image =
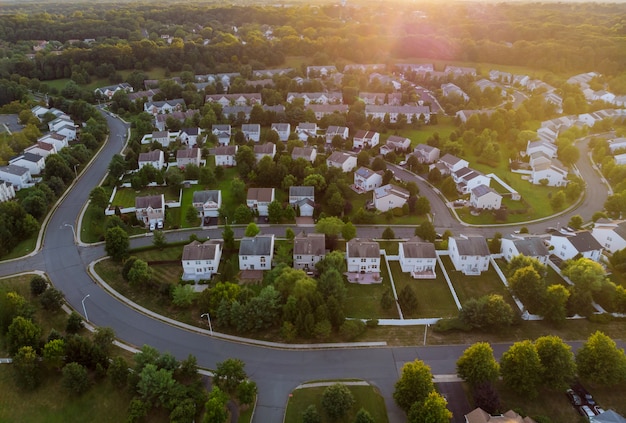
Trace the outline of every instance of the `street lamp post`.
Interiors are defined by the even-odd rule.
[[[76,169],[78,165],[79,164],[74,164],[73,168],[74,170],[75,175],[75,179],[77,179],[77,169]]]
[[[81,301],[85,317],[86,321],[89,322],[89,319],[86,310],[85,304],[85,300],[89,297],[90,297],[90,294],[87,294]]]
[[[73,225],[68,223],[66,223],[62,226],[66,227],[70,227],[72,231],[74,239],[75,244],[77,239],[75,229]]]
[[[201,318],[202,318],[206,316],[207,318],[210,331],[210,334],[213,335],[213,333],[211,321],[209,313],[208,312],[203,314],[202,313]]]
[[[427,330],[429,326],[429,324],[426,324],[425,327],[424,338],[423,343],[424,347],[426,344]]]

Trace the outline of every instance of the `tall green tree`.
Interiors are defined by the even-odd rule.
[[[619,349],[613,339],[599,331],[597,331],[590,336],[576,355],[576,362],[579,376],[592,382],[607,385],[613,385],[626,382],[626,356],[623,349]]]
[[[567,315],[567,305],[570,292],[563,285],[557,284],[549,285],[543,300],[543,308],[541,313],[546,321],[558,326],[565,322]]]
[[[408,423],[446,423],[451,421],[452,417],[452,412],[447,407],[447,401],[442,395],[435,391],[431,391],[423,402],[417,402],[412,405],[408,413]]]
[[[253,223],[249,223],[247,227],[246,226],[245,235],[247,237],[254,237],[260,233],[260,229],[259,228],[256,224],[252,222]]]
[[[121,228],[116,226],[107,230],[105,237],[105,250],[107,254],[117,261],[120,261],[127,256],[130,244],[128,233]]]
[[[457,361],[456,365],[458,375],[468,383],[474,386],[487,382],[494,382],[499,376],[499,364],[495,359],[491,345],[485,342],[478,342],[467,348],[462,355]]]
[[[247,376],[245,370],[244,371],[245,364],[242,360],[230,358],[222,362],[217,363],[213,378],[213,383],[226,393],[234,394],[239,384],[246,380]]]
[[[352,408],[355,402],[353,395],[346,385],[340,383],[336,383],[324,389],[321,402],[324,413],[333,421],[343,418]]]
[[[13,320],[11,324],[9,325],[7,333],[7,344],[9,353],[12,355],[16,354],[21,347],[28,346],[35,348],[39,348],[39,342],[41,335],[41,327],[36,324],[29,319],[27,319],[21,316],[17,316]]]
[[[509,288],[514,295],[530,310],[534,313],[540,312],[543,301],[546,291],[546,286],[545,281],[532,266],[528,266],[516,270],[514,274],[509,279]]]
[[[86,367],[76,362],[71,362],[64,367],[62,373],[62,384],[65,389],[77,395],[84,393],[89,388],[90,384],[89,376]]]
[[[31,390],[35,388],[39,385],[41,378],[41,371],[39,363],[39,358],[35,350],[32,346],[22,346],[13,357],[13,362],[12,366],[16,383],[21,389]]]
[[[524,340],[513,344],[503,355],[500,362],[501,375],[505,383],[518,394],[530,398],[537,397],[538,387],[541,381],[543,370],[539,355],[535,346],[530,340]]]
[[[415,402],[423,402],[434,389],[431,370],[423,361],[416,359],[415,361],[406,363],[402,368],[400,379],[396,382],[393,397],[397,405],[407,413],[411,407]]]
[[[559,390],[564,390],[569,385],[576,375],[576,366],[574,356],[570,346],[565,343],[562,339],[556,336],[544,336],[535,340],[535,346],[540,359],[543,370],[542,377],[542,383],[549,388]]]

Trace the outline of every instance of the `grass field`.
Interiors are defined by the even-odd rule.
[[[179,201],[179,191],[170,187],[147,187],[136,192],[133,188],[122,188],[118,189],[112,203],[112,206],[118,206],[121,208],[134,207],[136,197],[143,196],[150,196],[164,194],[165,197],[165,201]]]
[[[385,407],[384,400],[374,387],[370,386],[351,386],[347,386],[351,392],[355,400],[355,404],[349,413],[341,419],[332,421],[339,423],[344,423],[353,422],[356,415],[360,408],[367,410],[375,422],[380,423],[388,422],[387,412]],[[315,405],[322,418],[320,423],[330,423],[331,421],[324,415],[321,403],[323,393],[326,387],[313,387],[294,390],[290,396],[285,413],[285,422],[297,422],[301,421],[304,410],[311,404]]]
[[[454,124],[451,117],[440,116],[437,125],[424,125],[418,129],[406,129],[398,131],[398,135],[411,139],[411,150],[418,144],[426,144],[428,139],[436,133],[439,135],[442,140],[448,139],[451,133],[454,132],[457,128]],[[381,146],[385,142],[388,137],[394,134],[390,133],[381,139]]]
[[[184,188],[182,196],[181,207],[177,210],[180,210],[180,217],[178,220],[182,228],[189,228],[194,227],[188,223],[186,218],[187,214],[187,210],[192,207],[193,194],[197,191],[201,191],[207,189],[203,186],[198,184],[192,186],[188,188]],[[171,208],[167,211],[170,212]]]
[[[382,283],[365,285],[345,282],[347,289],[347,296],[345,304],[345,316],[353,318],[399,318],[396,307],[384,311],[380,304],[383,293],[388,289],[391,290],[391,286],[385,261],[381,259],[381,269]]]
[[[436,279],[428,279],[420,280],[414,279],[408,274],[401,271],[400,263],[397,261],[390,261],[389,265],[392,272],[396,289],[399,294],[406,285],[413,287],[418,299],[418,309],[413,313],[407,313],[403,310],[404,318],[423,318],[446,317],[453,317],[457,315],[458,311],[442,272],[437,265],[437,275]]]

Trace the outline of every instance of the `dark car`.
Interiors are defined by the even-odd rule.
[[[594,408],[592,407],[597,404],[596,403],[592,396],[580,383],[576,383],[576,384],[572,386],[573,389],[578,395],[582,400],[584,404],[591,406],[590,408]]]
[[[571,389],[567,389],[566,393],[572,405],[577,407],[582,405],[582,401],[580,396],[577,394]]]

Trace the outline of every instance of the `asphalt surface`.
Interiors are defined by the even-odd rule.
[[[87,264],[105,255],[103,245],[83,247],[76,244],[73,233],[81,208],[87,200],[91,189],[99,184],[113,155],[121,151],[126,137],[127,126],[119,120],[106,115],[111,132],[110,138],[98,156],[84,172],[52,215],[46,229],[40,252],[23,259],[0,263],[0,276],[32,270],[41,270],[46,272],[55,286],[63,292],[69,305],[83,314],[83,303],[91,324],[111,327],[121,341],[139,347],[147,343],[182,360],[191,354],[197,357],[199,366],[210,369],[227,358],[241,358],[246,364],[246,372],[260,387],[254,422],[281,422],[289,393],[298,385],[311,380],[353,378],[363,379],[378,387],[385,400],[391,423],[403,422],[407,418],[392,400],[393,387],[399,376],[402,365],[417,358],[425,361],[435,374],[455,374],[455,362],[467,346],[463,345],[422,347],[350,348],[308,351],[275,349],[226,341],[179,328],[143,315],[111,296],[93,281],[86,271]],[[455,233],[481,232],[488,235],[496,231],[508,233],[501,228],[468,228],[454,219],[441,199],[421,181],[417,180],[421,194],[427,196],[436,215],[435,222],[437,229],[450,229]],[[569,215],[580,214],[587,218],[603,204],[602,189],[592,189],[581,205],[575,210],[560,217],[548,219],[540,224],[526,225],[533,230],[542,230],[548,226],[556,226],[556,221],[567,222]],[[168,234],[168,240],[187,239],[192,232],[211,237],[221,236],[221,229],[182,231]],[[599,179],[591,167],[580,163],[579,168],[589,186]],[[358,234],[363,237],[378,237],[382,232],[382,227],[358,227]],[[408,237],[413,235],[412,227],[394,227],[397,236]],[[285,234],[285,225],[263,227],[264,232],[274,231],[279,235]],[[132,246],[152,243],[151,236],[132,239]],[[493,345],[498,358],[509,344]],[[411,173],[399,171],[403,178],[416,178]],[[240,236],[244,228],[237,228],[236,233]],[[587,160],[585,154],[581,154],[581,161]],[[510,232],[517,227],[509,227]]]

